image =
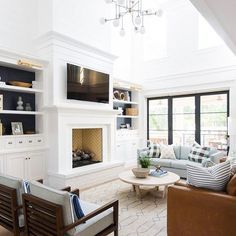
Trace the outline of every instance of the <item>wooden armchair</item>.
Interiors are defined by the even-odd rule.
[[[24,219],[23,212],[22,199],[21,194],[23,193],[22,188],[22,180],[14,177],[1,175],[0,178],[0,225],[5,228],[11,232],[16,236],[20,235],[20,232],[24,230]],[[37,180],[42,184],[43,180]]]
[[[22,198],[23,190],[22,186],[23,182],[22,179],[17,178],[9,176],[1,175],[0,176],[0,225],[5,228],[11,232],[16,236],[20,236],[20,232],[24,231],[24,224],[25,226],[24,219],[23,211]],[[66,191],[71,191],[70,187],[67,187],[62,190]],[[36,181],[40,182],[38,183],[43,183],[42,179]]]
[[[100,207],[94,204],[89,203],[79,200],[84,213],[86,215],[78,220],[73,220],[69,193],[58,191],[36,183],[32,182],[30,186],[31,190],[31,194],[23,194],[23,204],[25,219],[25,231],[26,235],[35,235],[46,236],[51,235],[60,236],[69,235],[73,236],[86,235],[90,236],[95,235],[103,236],[114,232],[114,236],[118,236],[118,200],[109,203]],[[79,191],[73,192],[79,196]]]

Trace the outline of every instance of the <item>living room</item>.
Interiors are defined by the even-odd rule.
[[[236,5],[233,0],[215,2],[210,0],[148,0],[144,1],[100,0],[63,0],[59,1],[49,0],[0,0],[1,33],[0,44],[0,235],[112,235],[234,235],[236,228],[233,222],[235,209],[236,177],[230,175],[235,171],[236,141],[236,110],[234,103],[236,96],[236,68],[234,22]]]

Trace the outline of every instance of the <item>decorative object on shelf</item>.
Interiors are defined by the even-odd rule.
[[[30,61],[22,59],[21,59],[17,61],[17,64],[23,66],[33,68],[31,67],[42,68],[42,65],[34,63]]]
[[[122,107],[118,107],[119,115],[123,115],[123,111],[124,111]]]
[[[24,110],[23,105],[22,97],[20,96],[19,95],[17,103],[18,107],[17,105],[16,110],[21,111],[23,111]]]
[[[32,87],[32,83],[17,81],[8,81],[7,83],[10,85],[22,87],[28,88]]]
[[[3,134],[3,126],[1,122],[1,119],[0,122],[0,136],[4,135]]]
[[[136,178],[146,178],[148,175],[150,170],[148,169],[150,168],[133,168],[132,171]]]
[[[30,103],[26,103],[25,110],[26,111],[32,111],[32,109]]]
[[[125,94],[125,101],[126,101],[130,102],[130,98],[129,91],[126,91]]]
[[[129,123],[127,123],[126,126],[127,129],[130,129],[131,127]]]
[[[120,94],[118,90],[115,90],[113,93],[113,98],[119,100],[120,98]]]
[[[125,99],[125,94],[122,92],[120,92],[120,100],[124,101]]]
[[[107,19],[108,18],[101,18],[100,21],[101,24],[105,24],[107,22],[112,21],[114,27],[119,27],[120,23],[121,24],[120,35],[123,36],[125,35],[124,22],[124,17],[128,15],[132,16],[131,17],[131,21],[134,27],[134,31],[143,34],[145,33],[144,21],[144,17],[147,16],[155,15],[159,17],[161,17],[163,13],[163,12],[160,8],[156,11],[149,10],[144,10],[142,4],[142,0],[105,0],[107,4],[108,3],[113,3],[115,8],[115,16],[111,18]]]
[[[3,94],[0,94],[0,111],[3,110]]]
[[[125,124],[120,124],[120,129],[126,129],[127,127],[127,125]]]
[[[138,109],[136,108],[126,108],[126,115],[135,116],[139,115],[138,114]]]
[[[13,135],[23,135],[23,127],[22,122],[11,122],[12,132]]]

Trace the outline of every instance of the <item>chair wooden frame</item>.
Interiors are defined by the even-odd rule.
[[[0,184],[0,225],[10,231],[16,236],[20,235],[20,232],[24,230],[24,227],[19,227],[18,210],[22,209],[22,205],[18,205],[17,200],[17,194],[16,189],[5,186]]]
[[[19,236],[20,232],[24,231],[24,227],[20,227],[19,224],[19,210],[22,209],[22,215],[23,213],[23,205],[18,205],[17,198],[17,193],[16,189],[0,184],[0,225],[8,230],[14,234],[14,236]],[[43,183],[43,179],[39,179],[38,182]]]
[[[85,216],[80,219],[74,223],[70,224],[71,225],[64,226],[63,221],[62,206],[53,203],[42,199],[37,197],[30,194],[23,194],[22,199],[23,197],[23,204],[25,219],[25,234],[29,236],[34,235],[39,236],[37,235],[44,236],[64,236],[66,232],[83,223],[108,209],[113,208],[113,224],[110,225],[105,229],[97,234],[97,236],[104,236],[114,232],[114,236],[118,236],[118,200],[113,201],[107,204],[106,204]],[[78,189],[72,193],[79,195]]]

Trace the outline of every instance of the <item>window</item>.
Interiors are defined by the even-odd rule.
[[[154,100],[150,100],[149,105],[149,131],[150,139],[155,142],[162,144],[168,144],[168,100],[166,99],[158,99]]]
[[[202,145],[207,146],[216,147],[217,149],[226,150],[227,148],[227,142],[226,137],[228,132],[227,127],[227,119],[229,112],[229,102],[228,104],[229,94],[228,90],[223,92],[178,96],[159,98],[152,98],[148,99],[148,138],[153,141],[162,144],[187,145],[192,145],[195,140]]]
[[[218,95],[211,95],[201,96],[201,140],[203,145],[205,145],[215,147],[218,149],[226,149],[227,147],[226,138],[225,138],[227,134],[227,119],[228,115],[227,106],[227,94],[220,94]]]
[[[173,98],[173,144],[190,145],[194,142],[195,138],[195,98],[193,97],[183,97],[179,98]]]

